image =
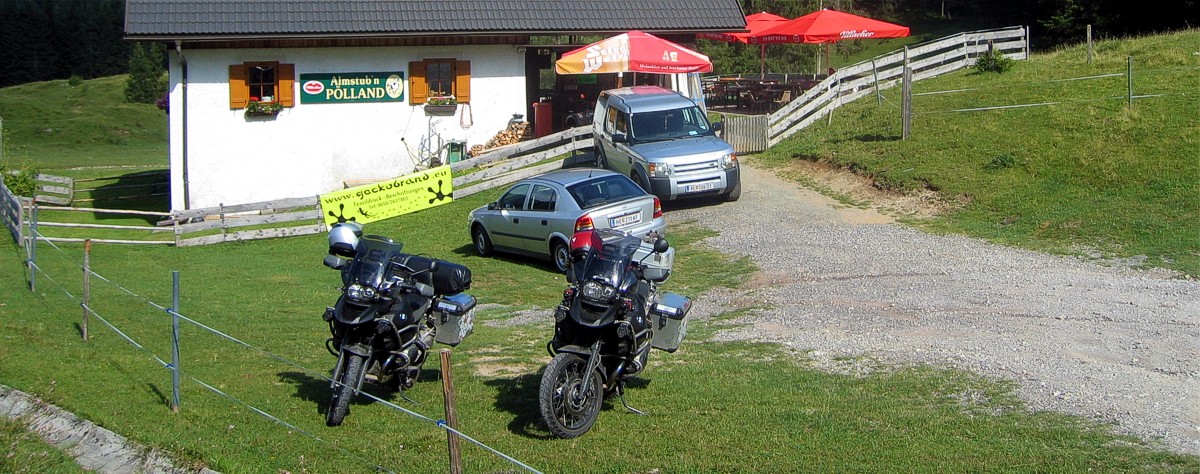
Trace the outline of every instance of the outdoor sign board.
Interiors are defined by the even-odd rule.
[[[405,81],[403,72],[351,72],[343,73],[300,74],[301,104],[382,102],[399,102],[404,100]]]
[[[449,164],[399,177],[386,181],[353,187],[320,195],[320,203],[325,222],[331,226],[336,223],[351,221],[363,224],[401,215],[448,203],[453,201],[453,190],[451,169]]]

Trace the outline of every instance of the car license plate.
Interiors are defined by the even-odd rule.
[[[715,182],[710,182],[688,185],[684,187],[685,192],[698,192],[710,190],[715,189],[718,183],[714,181]]]
[[[634,212],[611,218],[610,219],[610,227],[617,228],[640,223],[642,219],[640,210]]]

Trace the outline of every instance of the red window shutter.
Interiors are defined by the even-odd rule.
[[[457,61],[455,65],[455,97],[458,102],[467,103],[470,101],[470,61]]]
[[[429,93],[426,78],[426,66],[424,62],[420,61],[409,62],[409,103],[415,105],[425,104]]]
[[[248,96],[249,92],[248,85],[248,76],[247,67],[243,64],[238,65],[231,65],[229,68],[229,83],[230,109],[236,109],[245,108],[248,102]]]
[[[277,70],[278,92],[277,96],[281,105],[285,107],[294,107],[295,103],[295,92],[294,87],[295,81],[294,68],[294,64],[279,64]]]

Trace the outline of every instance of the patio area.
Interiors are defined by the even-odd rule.
[[[798,97],[805,91],[815,86],[826,77],[825,75],[803,74],[755,74],[734,76],[714,76],[702,80],[706,103],[709,109],[716,112],[752,115],[764,115],[776,111]]]

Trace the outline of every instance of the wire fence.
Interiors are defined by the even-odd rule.
[[[1131,66],[1128,71],[1122,72],[993,85],[986,87],[938,90],[913,93],[912,97],[925,97],[930,98],[956,96],[971,94],[974,107],[951,107],[937,108],[936,102],[925,101],[925,107],[918,111],[914,111],[914,115],[923,115],[993,111],[1034,107],[1095,103],[1109,103],[1115,100],[1129,101],[1154,98],[1191,98],[1200,96],[1200,92],[1188,87],[1185,78],[1200,72],[1200,68],[1173,67],[1134,70]],[[1181,80],[1175,82],[1180,90],[1135,93],[1140,89],[1131,77],[1138,76],[1165,76],[1178,75]],[[986,103],[986,99],[1002,93],[1012,94],[1013,89],[1027,101],[1006,104]],[[1095,86],[1089,90],[1070,91],[1078,84],[1103,82],[1121,78],[1121,83]],[[1056,100],[1036,100],[1048,94],[1054,96]],[[1046,86],[1058,86],[1053,90],[1042,90]]]
[[[332,385],[339,384],[323,371],[315,370],[281,355],[254,345],[230,334],[182,314],[178,309],[179,292],[178,272],[174,273],[172,297],[175,302],[171,307],[164,306],[91,269],[89,262],[89,245],[85,245],[84,264],[77,265],[68,251],[53,242],[41,240],[34,221],[30,223],[30,232],[33,249],[28,252],[29,286],[35,292],[39,281],[47,282],[53,290],[81,306],[84,315],[83,334],[87,338],[87,321],[92,318],[99,321],[121,339],[162,367],[172,372],[175,379],[172,408],[179,408],[178,378],[183,377],[226,400],[294,433],[298,433],[322,445],[356,460],[378,472],[395,472],[376,461],[342,447],[279,416],[218,388],[219,384],[203,380],[180,367],[178,352],[178,322],[182,321],[199,331],[295,369],[306,375]],[[173,319],[173,355],[170,362],[141,341],[135,331],[145,332],[145,327],[137,325],[123,329],[113,316],[101,312],[91,297],[94,292],[89,283],[93,278],[106,284],[109,291],[133,301],[145,311],[161,316],[165,315]],[[422,414],[378,397],[363,390],[358,395],[471,443],[499,458],[528,472],[541,473],[538,470],[452,427],[443,419]],[[69,267],[81,270],[84,278],[83,291],[73,291],[73,287],[43,267],[45,260],[55,256],[61,259],[54,264],[57,268]],[[130,305],[109,301],[106,305],[120,308],[121,316],[136,315],[138,310]],[[36,249],[38,241],[44,241],[53,252],[50,256],[43,253],[40,264]]]

